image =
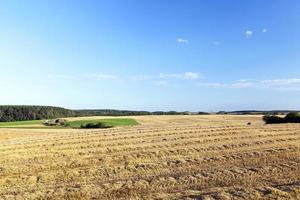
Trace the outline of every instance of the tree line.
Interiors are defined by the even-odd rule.
[[[187,112],[167,111],[157,111],[153,112],[145,111],[140,111],[120,110],[106,109],[84,110],[72,110],[59,107],[47,106],[43,106],[11,105],[4,105],[0,107],[0,122],[20,121],[31,120],[53,119],[57,118],[70,117],[96,116],[122,116],[145,115],[186,115],[195,114],[199,115],[206,114],[210,113],[200,112],[193,113]]]
[[[104,109],[96,109],[94,110],[74,110],[77,117],[78,116],[123,116],[150,115],[188,115],[192,114],[199,115],[209,114],[210,113],[202,112],[198,112],[192,113],[187,111],[183,112],[171,111],[156,111],[152,112],[146,111],[140,111],[122,110]]]
[[[10,105],[8,106],[0,106],[0,120],[1,122],[20,121],[31,120],[52,119],[62,117],[70,117],[75,116],[75,112],[71,110],[59,107],[45,106],[14,106]]]

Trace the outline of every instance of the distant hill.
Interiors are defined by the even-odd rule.
[[[92,110],[74,110],[76,116],[124,116],[143,115],[193,115],[208,114],[210,113],[200,112],[192,112],[186,111],[182,112],[172,111],[157,111],[153,112],[145,111],[138,111],[122,110],[104,109],[94,109],[96,110],[90,109]]]
[[[225,114],[242,115],[268,115],[266,114],[275,115],[281,115],[279,114],[285,115],[291,112],[300,112],[300,111],[290,110],[271,110],[267,111],[251,110],[243,110],[239,111],[220,111],[215,114]]]

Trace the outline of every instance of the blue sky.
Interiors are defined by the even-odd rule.
[[[210,111],[250,109],[300,109],[300,1],[296,0],[171,0],[96,0],[78,1],[60,0],[28,1],[2,0],[0,4],[0,91],[0,104],[30,104],[62,106],[69,108],[104,108],[146,110]]]

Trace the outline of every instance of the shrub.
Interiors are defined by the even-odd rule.
[[[275,115],[265,115],[264,117],[263,115],[263,120],[264,120],[266,124],[271,124],[282,123],[286,123],[286,120],[285,119]]]
[[[91,123],[83,124],[79,127],[82,128],[88,129],[93,128],[111,128],[111,126],[108,126],[103,123],[99,122],[97,123]]]
[[[267,115],[263,116],[263,120],[264,120],[266,124],[270,124],[283,123],[300,123],[300,114],[296,112],[290,112],[292,113],[288,113],[284,118],[274,115]]]
[[[285,120],[290,123],[300,123],[300,117],[299,113],[295,112],[292,112],[290,113],[285,116]]]

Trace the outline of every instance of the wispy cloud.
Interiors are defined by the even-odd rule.
[[[222,44],[221,43],[217,41],[213,41],[212,43],[214,46],[218,46]]]
[[[168,74],[160,73],[159,77],[162,78],[166,79],[167,78],[183,79],[190,80],[194,80],[200,78],[200,77],[199,73],[193,72],[184,72],[186,73],[176,74]]]
[[[48,78],[51,79],[73,80],[74,79],[78,80],[83,79],[95,80],[99,81],[106,80],[119,80],[124,79],[122,80],[142,81],[157,81],[166,82],[169,78],[169,80],[173,79],[190,80],[195,80],[201,78],[200,74],[196,72],[185,72],[183,73],[161,73],[157,75],[139,75],[128,77],[125,76],[121,77],[112,74],[98,73],[94,73],[79,75],[74,75],[58,74],[48,75]]]
[[[188,44],[190,42],[186,39],[180,38],[178,38],[175,40],[179,43],[183,43]]]
[[[132,80],[137,81],[141,81],[153,79],[155,77],[148,75],[136,75],[138,76],[133,76],[129,78]]]
[[[95,73],[97,74],[86,74],[81,77],[92,80],[113,80],[117,79],[117,76],[113,75],[100,73]]]
[[[292,78],[288,79],[281,79],[265,80],[261,81],[262,84],[265,84],[269,86],[284,86],[289,85],[300,84],[300,79],[298,78]]]
[[[199,83],[196,85],[201,86],[205,86],[213,88],[249,88],[254,86],[254,83],[253,82],[241,81],[237,81],[239,82],[229,83]]]
[[[154,81],[154,84],[157,86],[164,86],[168,85],[168,82],[167,81],[157,80],[159,81]]]
[[[246,38],[249,38],[253,35],[253,31],[249,30],[246,30],[245,34]]]
[[[100,73],[94,73],[96,74],[91,74],[77,75],[79,74],[75,75],[59,74],[51,74],[47,76],[49,79],[66,80],[78,80],[82,79],[99,80],[114,80],[118,78],[117,76],[108,74]]]
[[[259,80],[240,80],[235,82],[229,83],[199,83],[196,85],[200,86],[204,86],[214,88],[233,88],[237,89],[250,88],[269,89],[289,90],[295,90],[300,91],[300,78],[289,78],[287,79],[279,79]]]
[[[76,78],[75,77],[71,75],[61,74],[52,74],[48,75],[48,78],[51,79],[61,79],[68,80]]]
[[[268,32],[268,29],[265,28],[261,31],[264,33]]]

